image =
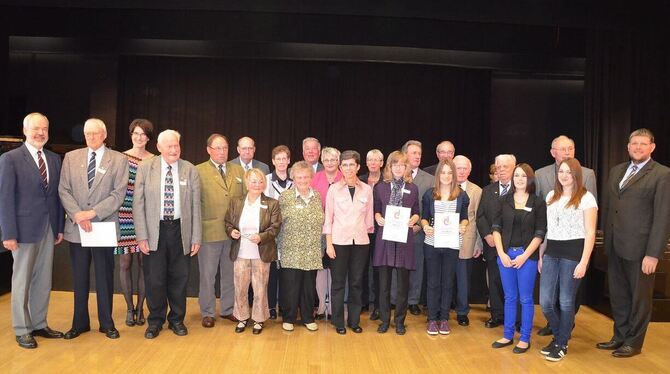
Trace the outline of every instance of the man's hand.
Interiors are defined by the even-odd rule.
[[[92,230],[92,224],[90,220],[83,220],[78,223],[78,225],[86,232],[91,232]]]
[[[59,244],[63,241],[64,237],[63,233],[58,233],[54,243],[54,245],[58,245]]]
[[[150,254],[150,250],[148,245],[148,241],[146,240],[142,240],[138,242],[138,246],[140,250],[143,254],[148,255]]]
[[[199,251],[200,247],[200,244],[192,244],[190,254],[191,257],[195,256]]]
[[[18,248],[18,244],[16,239],[12,239],[8,240],[4,240],[3,242],[3,246],[7,249],[11,251],[17,250]]]
[[[649,275],[653,274],[655,272],[658,261],[658,258],[653,257],[649,256],[645,256],[643,259],[641,269],[644,274]]]
[[[82,211],[75,213],[73,218],[75,223],[79,225],[81,221],[89,220],[89,221],[96,217],[96,214],[94,210],[90,210],[86,211]]]

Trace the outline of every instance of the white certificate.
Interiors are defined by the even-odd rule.
[[[446,248],[459,249],[459,235],[460,213],[435,213],[434,222],[434,248]]]
[[[411,213],[411,209],[404,207],[387,205],[384,220],[385,220],[383,228],[383,240],[405,243],[407,242],[409,225],[408,226]]]
[[[117,239],[116,222],[92,222],[92,230],[89,232],[85,232],[79,225],[79,229],[82,247],[117,247]]]

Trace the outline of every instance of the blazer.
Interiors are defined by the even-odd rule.
[[[652,159],[629,181],[623,190],[619,191],[619,185],[630,163],[628,162],[617,165],[611,169],[605,192],[606,223],[604,228],[605,236],[605,247],[608,255],[615,254],[622,258],[632,261],[640,261],[645,255],[661,259],[665,250],[670,233],[670,169],[656,162]]]
[[[436,172],[438,164],[434,164],[434,165],[429,166],[423,169],[425,172],[429,174],[434,176]]]
[[[546,234],[547,226],[546,202],[540,197],[530,193],[525,206],[526,210],[522,210],[521,234],[525,249],[535,237],[539,238],[543,241]],[[510,245],[514,225],[514,218],[517,211],[515,208],[514,193],[509,193],[500,199],[495,214],[495,218],[491,230],[501,233],[503,245],[505,251]],[[539,251],[535,251],[532,256],[533,259],[539,259]]]
[[[50,224],[54,237],[63,232],[64,226],[64,211],[58,195],[58,189],[62,163],[60,158],[57,154],[43,148],[43,156],[47,165],[49,178],[48,183],[48,189],[44,189],[38,166],[25,145],[10,151],[0,156],[0,230],[2,234],[2,240],[15,240],[19,243],[35,243],[41,240],[47,224]]]
[[[120,238],[118,219],[118,211],[125,198],[129,176],[128,169],[128,160],[126,156],[116,151],[106,148],[99,165],[91,188],[89,190],[87,173],[88,161],[88,148],[82,148],[66,153],[63,161],[59,185],[59,194],[63,207],[69,218],[64,225],[64,232],[65,240],[75,243],[81,243],[78,225],[74,223],[73,218],[75,214],[81,211],[94,210],[97,216],[91,222],[115,222],[117,231],[117,237]]]
[[[346,181],[343,179],[330,186],[327,192],[325,210],[325,220],[323,230],[323,234],[332,234],[332,243],[336,245],[351,245],[353,241],[356,245],[369,244],[370,240],[368,234],[374,233],[373,202],[373,197],[372,188],[366,183],[356,180],[354,195],[352,200]]]
[[[466,193],[469,199],[469,203],[467,211],[468,213],[468,224],[463,235],[463,241],[459,253],[459,258],[464,259],[469,259],[473,257],[475,247],[481,248],[482,244],[477,232],[476,220],[477,212],[481,198],[482,190],[479,186],[470,181],[467,181],[466,188]]]
[[[416,177],[413,179],[413,183],[418,187],[419,196],[423,197],[425,195],[426,191],[430,190],[434,187],[435,181],[435,176],[431,175],[420,169],[418,169]],[[419,203],[420,205],[420,211],[423,207],[423,199],[420,199]],[[415,237],[419,237],[423,235],[421,230]],[[424,238],[421,238],[422,243]]]
[[[434,217],[435,213],[434,208],[433,188],[424,193],[422,198],[423,204],[421,219],[427,220],[430,223]],[[459,222],[464,220],[468,220],[468,209],[470,201],[468,196],[465,192],[461,190],[456,200],[456,213],[459,213]]]
[[[488,235],[492,234],[492,226],[494,222],[496,213],[498,211],[499,197],[499,182],[493,182],[483,188],[480,203],[477,212],[477,221],[476,221],[478,232],[483,240]],[[489,248],[487,244],[485,248]],[[512,184],[512,181],[508,182]]]
[[[147,240],[151,251],[156,251],[158,247],[160,224],[160,213],[163,208],[161,204],[161,156],[159,155],[146,160],[139,165],[136,177],[133,204],[133,211],[136,237],[138,242],[142,240]],[[180,222],[183,251],[185,255],[190,253],[192,244],[201,244],[202,240],[201,213],[201,189],[199,175],[195,167],[189,162],[179,158],[178,163],[179,198],[181,215]]]
[[[265,175],[270,173],[270,169],[269,169],[268,165],[260,161],[253,159],[252,159],[251,163],[253,168],[257,168],[264,172],[262,173]],[[244,171],[244,169],[240,160],[239,155],[238,157],[230,161],[229,162],[229,163],[233,163],[241,167]]]
[[[260,199],[261,206],[260,210],[259,235],[261,240],[258,246],[260,257],[262,261],[268,263],[277,260],[277,250],[275,238],[279,234],[282,219],[278,201],[261,194]],[[225,216],[225,229],[228,237],[234,229],[239,229],[239,223],[247,195],[230,200],[230,205]],[[232,239],[230,254],[231,261],[235,261],[238,255],[240,246],[240,239]]]
[[[553,190],[556,182],[556,163],[551,164],[541,168],[535,172],[536,191],[536,195],[542,197],[540,198],[545,199],[548,193]],[[582,166],[583,182],[587,190],[592,193],[597,201],[597,191],[595,174],[593,170]]]
[[[196,169],[199,175],[201,188],[200,197],[202,220],[202,241],[206,243],[211,242],[223,241],[228,239],[224,225],[224,220],[226,212],[232,199],[244,196],[246,193],[246,187],[244,181],[244,170],[239,164],[230,161],[225,164],[226,170],[226,176],[225,181],[221,176],[216,166],[209,160],[197,165]]]

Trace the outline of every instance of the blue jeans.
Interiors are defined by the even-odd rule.
[[[521,307],[521,332],[520,341],[529,342],[533,323],[534,309],[533,291],[537,274],[537,261],[529,259],[518,269],[511,267],[504,267],[499,257],[497,258],[504,294],[504,338],[512,340],[514,336],[517,313],[517,302],[520,301]],[[510,247],[507,252],[511,260],[524,253],[523,247]]]
[[[540,285],[540,303],[543,312],[553,331],[556,341],[558,345],[566,346],[574,324],[575,312],[575,301],[576,295],[581,279],[574,279],[573,274],[578,262],[562,258],[555,258],[545,254],[543,260],[542,271]],[[556,310],[555,300],[558,299],[559,310]]]
[[[432,246],[424,244],[425,257],[426,261],[427,283],[428,320],[433,321],[448,320],[452,301],[458,261],[459,251],[447,248],[435,248]]]

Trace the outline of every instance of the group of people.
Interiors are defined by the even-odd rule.
[[[211,134],[205,145],[210,159],[196,166],[181,158],[180,133],[168,129],[157,135],[157,157],[146,150],[155,132],[151,121],[136,118],[128,127],[133,147],[122,154],[105,146],[106,124],[92,117],[84,125],[86,147],[67,153],[64,159],[43,147],[48,140],[49,120],[38,112],[24,117],[25,144],[0,156],[0,228],[4,245],[13,254],[12,315],[17,343],[24,348],[37,348],[35,337],[73,339],[91,329],[88,311],[89,272],[92,259],[95,268],[99,331],[112,339],[120,337],[112,318],[114,255],[120,255],[120,281],[127,306],[126,325],[146,325],[145,338],[157,338],[165,323],[178,337],[189,334],[184,322],[190,258],[197,255],[200,276],[198,297],[203,328],[215,327],[217,315],[234,322],[236,332],[262,333],[266,321],[281,316],[283,330],[293,331],[298,320],[309,332],[318,330],[316,320],[329,318],[338,334],[361,333],[360,315],[374,299],[370,320],[381,320],[376,332],[385,334],[393,323],[397,335],[406,334],[406,312],[418,315],[424,272],[428,319],[425,331],[430,335],[449,334],[450,309],[455,308],[458,325],[469,326],[468,298],[473,259],[483,255],[487,265],[491,318],[484,323],[490,329],[504,324],[503,337],[491,344],[494,349],[513,345],[514,354],[529,351],[534,310],[533,289],[540,273],[540,305],[548,323],[539,334],[555,336],[540,352],[553,362],[565,357],[578,306],[576,297],[594,248],[598,205],[595,174],[574,158],[575,143],[561,135],[550,144],[554,163],[536,171],[507,153],[495,157],[495,181],[482,189],[468,179],[473,165],[446,140],[435,149],[439,163],[421,170],[422,144],[412,139],[385,158],[377,148],[366,153],[367,174],[359,176],[362,160],[358,151],[322,147],[316,138],[303,139],[303,160],[292,164],[288,146],[275,146],[271,154],[273,169],[255,159],[255,140],[245,136],[237,142],[237,159],[228,160],[229,142],[223,134]],[[604,190],[605,244],[609,260],[609,285],[614,321],[614,336],[597,348],[613,350],[614,357],[629,357],[640,353],[651,314],[651,300],[655,268],[670,235],[670,169],[650,159],[655,147],[653,134],[645,128],[630,134],[628,148],[631,161],[614,167]],[[73,271],[74,311],[71,329],[64,334],[49,328],[46,318],[51,286],[53,247],[67,239]],[[95,231],[99,222],[117,224],[118,247],[86,247],[79,233]],[[391,218],[402,210],[410,217],[399,226]],[[217,272],[220,279],[220,304],[218,313],[215,286]],[[140,273],[132,277],[132,262],[139,263]],[[445,240],[445,227],[455,231]],[[521,335],[514,345],[517,325]],[[150,313],[144,317],[144,299]]]

